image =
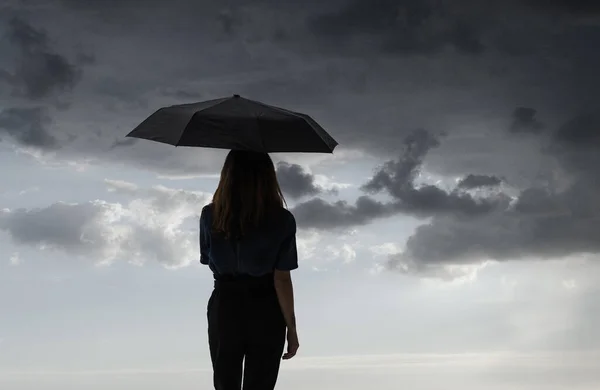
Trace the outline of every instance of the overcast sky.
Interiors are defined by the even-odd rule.
[[[600,178],[600,5],[592,0],[510,0],[492,3],[472,0],[334,0],[325,2],[148,0],[4,0],[0,6],[0,350],[0,387],[12,390],[79,389],[187,389],[211,387],[205,313],[212,275],[198,264],[198,215],[215,190],[225,151],[181,148],[123,137],[158,107],[237,94],[311,115],[340,143],[333,155],[274,154],[278,176],[299,228],[300,269],[295,272],[301,352],[296,359],[283,365],[280,386],[291,389],[399,389],[591,389],[600,387]]]

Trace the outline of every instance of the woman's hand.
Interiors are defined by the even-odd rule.
[[[288,360],[294,357],[296,354],[299,348],[299,344],[298,335],[296,329],[289,329],[288,327],[287,336],[287,352],[283,355],[282,359],[284,360]]]

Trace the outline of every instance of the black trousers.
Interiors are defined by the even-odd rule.
[[[273,274],[262,277],[238,276],[225,276],[215,277],[215,287],[209,300],[207,312],[209,344],[214,376],[214,386],[216,390],[241,390],[243,381],[243,390],[273,390],[276,384],[285,343],[286,329],[285,321],[280,308],[274,286]]]

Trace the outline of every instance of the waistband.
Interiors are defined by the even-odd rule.
[[[220,275],[214,275],[214,288],[251,289],[257,289],[274,287],[274,275],[270,273],[262,276],[253,276],[244,274],[232,275],[234,274]]]

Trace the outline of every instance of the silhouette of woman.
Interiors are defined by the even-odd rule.
[[[298,267],[295,217],[284,207],[285,201],[277,180],[275,169],[271,158],[265,153],[232,150],[228,154],[221,172],[220,181],[211,203],[202,209],[200,221],[200,241],[201,263],[209,266],[214,276],[214,289],[209,300],[207,311],[209,347],[213,368],[213,381],[216,390],[241,390],[243,376],[243,390],[272,390],[276,385],[281,359],[291,359],[299,348],[294,309],[293,287],[290,272]],[[283,353],[287,337],[287,352]]]

